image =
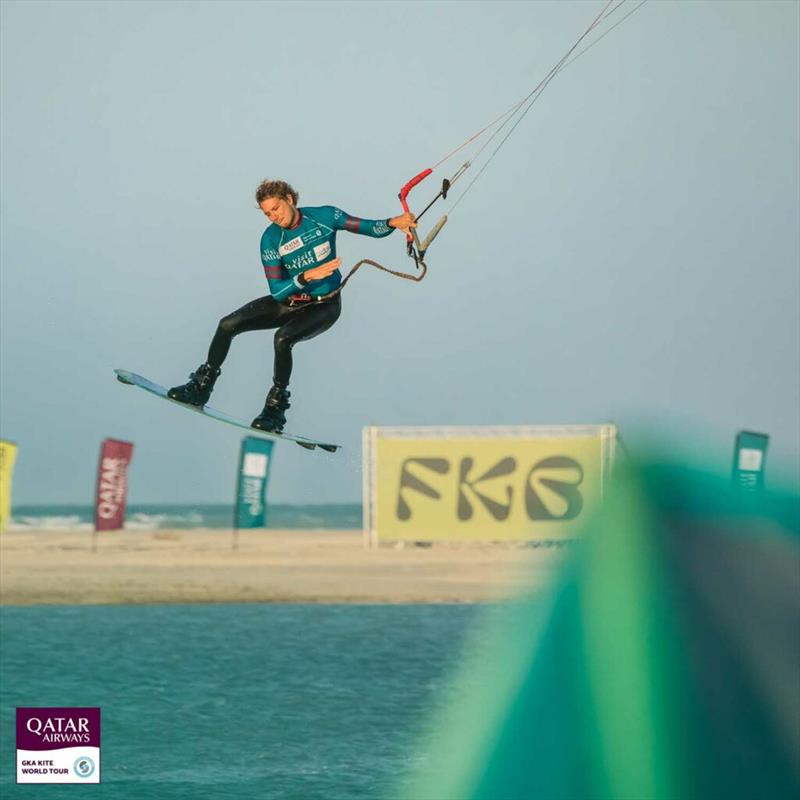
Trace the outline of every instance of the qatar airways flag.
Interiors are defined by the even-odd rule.
[[[133,443],[108,438],[102,442],[98,471],[95,508],[95,531],[103,531],[121,529],[124,522],[127,497],[127,477],[128,467],[132,457]]]

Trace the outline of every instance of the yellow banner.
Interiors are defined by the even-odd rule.
[[[611,458],[616,431],[613,425],[545,429],[525,434],[513,434],[513,429],[476,435],[459,435],[454,428],[430,435],[394,435],[391,429],[369,429],[366,436],[369,496],[365,498],[370,539],[426,541],[447,540],[522,540],[574,538],[586,515],[600,502]]]
[[[11,515],[11,490],[13,470],[17,453],[17,446],[10,442],[4,440],[0,440],[0,533],[4,530]]]

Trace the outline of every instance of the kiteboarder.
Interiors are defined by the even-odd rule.
[[[221,319],[211,342],[206,361],[190,374],[189,382],[169,389],[168,397],[198,407],[207,403],[234,337],[243,332],[275,329],[273,384],[267,395],[263,410],[251,423],[252,427],[280,434],[286,422],[285,413],[290,405],[288,387],[293,366],[292,349],[297,342],[308,340],[328,330],[341,314],[341,259],[336,256],[336,233],[341,230],[377,238],[388,236],[396,228],[408,233],[417,223],[410,212],[395,217],[375,220],[357,218],[334,206],[298,207],[298,194],[286,181],[265,179],[258,187],[255,195],[258,206],[271,223],[261,236],[261,258],[270,293],[254,300]]]

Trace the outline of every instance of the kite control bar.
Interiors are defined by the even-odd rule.
[[[411,228],[406,234],[406,243],[408,255],[413,258],[417,267],[424,258],[426,248],[422,247],[415,229]],[[428,168],[407,182],[401,189],[398,196],[400,200],[404,212],[410,213],[407,198],[408,194],[414,187],[431,174],[433,170]]]
[[[423,261],[426,252],[432,242],[447,222],[447,215],[444,215],[434,226],[421,243],[415,229],[411,229],[406,235],[407,249],[408,255],[414,259],[417,265]],[[398,196],[404,212],[410,213],[407,200],[409,192],[433,172],[433,168],[428,168],[409,181],[402,187]],[[441,190],[416,218],[418,221],[440,197],[445,199],[448,191],[453,182],[458,178],[469,165],[467,161],[452,178],[443,180]]]
[[[420,282],[425,276],[427,272],[427,266],[423,260],[427,249],[444,226],[448,219],[445,214],[434,226],[423,241],[419,241],[416,231],[412,228],[406,235],[408,255],[414,259],[416,268],[421,271],[415,275],[392,270],[372,260],[364,259],[355,264],[341,282],[337,288],[320,298],[323,300],[331,298],[341,293],[347,283],[363,264],[368,264],[380,270],[397,277],[416,282]],[[404,212],[410,213],[407,200],[408,195],[413,188],[433,172],[433,168],[428,168],[405,184],[400,191],[399,196]],[[438,193],[415,219],[419,220],[440,197],[445,198],[450,187],[471,164],[467,161],[456,173],[452,178],[443,180],[442,187]]]

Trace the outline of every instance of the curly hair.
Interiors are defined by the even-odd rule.
[[[258,206],[266,199],[271,197],[286,198],[291,196],[296,207],[299,197],[298,192],[294,190],[292,186],[286,182],[281,180],[264,180],[259,185],[255,193],[255,198]]]

